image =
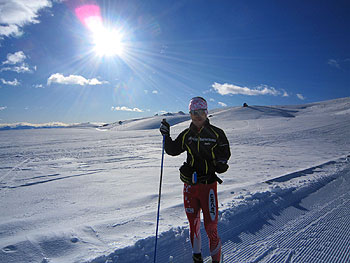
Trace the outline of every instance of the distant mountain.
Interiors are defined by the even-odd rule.
[[[67,124],[58,122],[54,122],[52,123],[37,124],[27,123],[22,123],[4,124],[0,124],[0,130],[13,130],[34,129],[43,129],[62,128],[95,128],[99,127],[104,124],[98,123],[88,123],[90,122],[85,123],[71,124]]]
[[[257,119],[282,118],[294,118],[302,113],[313,114],[320,114],[323,112],[333,112],[335,115],[350,114],[350,97],[331,100],[307,104],[297,105],[267,106],[259,106],[251,105],[244,107],[240,106],[220,108],[209,111],[209,118],[214,121],[219,120],[226,122],[235,121],[241,121]],[[0,124],[0,130],[42,129],[57,128],[97,128],[100,130],[118,130],[122,131],[158,129],[161,121],[165,118],[171,126],[173,126],[190,120],[190,115],[180,111],[176,113],[170,113],[170,112],[150,117],[146,117],[121,121],[108,124],[104,123],[89,123],[67,124],[58,122],[39,124],[24,123],[4,124]]]

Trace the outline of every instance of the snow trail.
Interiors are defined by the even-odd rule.
[[[274,194],[256,192],[252,197],[250,202],[245,202],[246,207],[238,210],[234,208],[220,212],[219,233],[223,244],[224,262],[348,262],[350,249],[350,161],[345,157],[288,175],[281,176],[282,181],[276,179],[272,183],[278,191]],[[159,246],[157,258],[157,262],[169,262],[170,257],[174,262],[191,262],[191,247],[188,237],[188,228],[180,227],[162,233],[158,242]],[[97,258],[89,262],[93,263],[112,262],[153,262],[153,250],[154,238],[150,237],[139,241],[133,246],[118,250],[109,255]],[[322,175],[300,188],[288,184],[286,179],[291,180],[301,180],[296,174],[311,174],[311,170]],[[209,255],[208,242],[202,222],[201,229],[204,255]],[[203,262],[211,262],[208,256]]]
[[[239,236],[240,240],[239,242],[228,244],[224,244],[225,262],[349,262],[350,248],[350,166],[348,162],[344,167],[327,179],[322,180],[310,188],[302,195],[300,200],[297,200],[285,209],[277,214],[269,218],[270,215],[261,215],[260,222],[265,221],[260,231],[248,231]],[[309,193],[312,188],[317,191]]]

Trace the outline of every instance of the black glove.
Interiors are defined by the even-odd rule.
[[[164,119],[163,119],[160,126],[160,131],[163,136],[170,136],[170,124]]]
[[[229,167],[227,164],[227,161],[225,160],[221,160],[216,162],[215,171],[218,173],[223,173],[227,171]]]

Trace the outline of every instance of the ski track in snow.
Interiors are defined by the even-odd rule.
[[[273,181],[279,182],[283,177],[283,182],[297,178],[302,175],[309,174],[311,170],[317,170],[326,174],[317,180],[300,188],[290,187],[283,189],[275,185],[278,190],[275,195],[263,194],[258,192],[251,198],[252,202],[245,202],[246,208],[237,210],[227,209],[220,213],[220,222],[218,227],[223,246],[224,262],[340,262],[349,262],[350,253],[350,162],[349,157],[336,160],[311,168],[277,178]],[[168,258],[172,257],[173,262],[191,262],[191,252],[187,227],[180,227],[164,233],[159,237],[157,258],[157,262],[170,262]],[[91,263],[114,262],[153,262],[154,237],[139,241],[133,246],[118,250],[107,256],[103,256],[91,261]],[[203,224],[202,222],[201,231],[204,250],[204,254],[209,254],[208,245]],[[208,256],[203,262],[211,262]]]
[[[224,244],[223,249],[225,256],[226,262],[349,262],[350,248],[349,238],[350,234],[350,165],[346,164],[344,168],[329,178],[324,179],[307,189],[298,199],[294,200],[277,217],[269,218],[272,215],[262,213],[260,220],[264,225],[261,230],[256,233],[244,233],[239,236],[240,242]]]
[[[105,128],[104,132],[93,129],[65,129],[0,131],[0,262],[13,263],[18,262],[60,263],[79,262],[104,263],[153,262],[161,141],[159,131],[150,129],[156,128],[163,116],[126,122],[125,126],[117,124]],[[224,183],[218,187],[220,207],[219,233],[222,239],[225,262],[350,262],[349,215],[350,166],[349,159],[350,132],[349,97],[339,100],[305,105],[272,107],[256,106],[245,108],[239,107],[213,111],[210,122],[224,129],[230,142],[232,154],[229,171],[222,176]],[[182,203],[182,185],[178,177],[178,168],[184,160],[183,155],[178,157],[165,157],[157,262],[165,263],[172,259],[172,263],[191,262],[191,246],[189,240],[188,226]],[[189,125],[188,116],[167,116],[173,125],[170,133],[175,136]],[[202,224],[203,254],[206,262],[210,262],[208,243]]]

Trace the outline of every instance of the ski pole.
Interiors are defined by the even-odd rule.
[[[155,244],[154,259],[154,263],[156,263],[156,255],[157,249],[158,231],[159,221],[160,207],[161,193],[161,189],[163,173],[163,168],[164,154],[165,136],[166,135],[163,135],[162,150],[161,166],[160,179],[159,187],[158,204],[157,218],[156,229],[156,235]]]

